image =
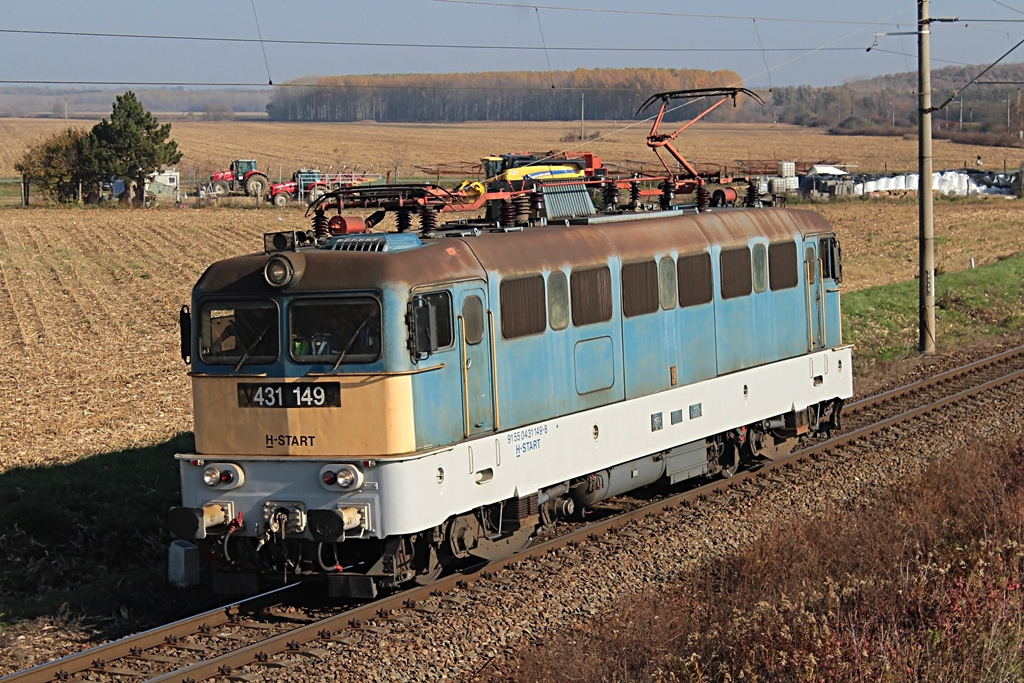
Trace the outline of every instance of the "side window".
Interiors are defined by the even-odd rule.
[[[570,279],[572,319],[574,326],[581,326],[610,320],[612,316],[612,303],[610,269],[606,266],[572,271]]]
[[[828,237],[819,239],[819,254],[822,261],[822,278],[828,278],[836,280],[837,282],[841,280],[841,267],[838,262],[838,248],[836,239],[833,237]]]
[[[423,299],[434,306],[436,310],[437,336],[437,349],[451,347],[454,341],[453,328],[453,308],[451,294],[445,291],[422,294]]]
[[[657,311],[659,304],[658,268],[654,260],[641,262],[623,264],[621,271],[623,314],[627,317],[632,317]]]
[[[728,299],[748,295],[752,292],[752,280],[751,253],[749,247],[745,247],[722,250],[720,254],[721,280],[722,299]]]
[[[544,332],[546,327],[544,279],[540,274],[502,280],[499,290],[500,300],[502,334],[505,339],[510,339]]]
[[[809,246],[806,250],[805,255],[805,260],[809,275],[809,284],[814,284],[816,280],[816,276],[817,266],[814,248]]]
[[[678,289],[679,306],[685,307],[709,303],[713,298],[713,290],[711,260],[710,253],[704,252],[703,253],[681,256],[677,259]]]
[[[670,310],[675,308],[677,304],[677,281],[675,264],[672,257],[666,256],[659,261],[658,268],[659,293],[660,303],[663,310]]]
[[[482,301],[479,297],[474,295],[466,298],[463,304],[463,309],[462,314],[465,327],[466,344],[473,345],[479,344],[482,341],[484,332],[484,314]]]
[[[798,282],[797,256],[798,252],[795,241],[769,244],[768,250],[769,272],[769,286],[774,291],[795,287]]]
[[[752,268],[753,288],[756,293],[761,293],[767,290],[768,284],[768,267],[767,250],[763,244],[755,244],[752,250]]]
[[[561,330],[567,328],[569,321],[569,294],[568,279],[563,271],[553,271],[548,277],[548,313],[550,325],[553,330]]]

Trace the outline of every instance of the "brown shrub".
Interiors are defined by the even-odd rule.
[[[670,593],[633,597],[572,641],[544,646],[520,664],[513,680],[623,681],[652,680],[852,681],[1019,680],[1024,673],[1024,592],[1021,585],[1024,580],[1024,446],[1002,447],[985,443],[932,466],[919,480],[908,482],[876,503],[787,526],[715,566],[696,569]]]

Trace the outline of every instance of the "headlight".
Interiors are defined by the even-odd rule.
[[[220,482],[220,477],[221,473],[219,469],[211,466],[203,470],[203,480],[206,485],[212,487],[218,485]]]
[[[264,275],[267,282],[272,286],[282,288],[289,285],[294,275],[294,269],[290,261],[285,256],[277,255],[269,259],[264,269]]]
[[[329,490],[343,489],[348,491],[360,488],[364,482],[364,476],[360,469],[354,465],[350,464],[334,464],[323,467],[320,471],[320,480],[322,485]]]
[[[223,490],[228,490],[236,488],[244,483],[244,473],[240,466],[232,463],[216,463],[208,466],[203,470],[202,475],[204,484],[210,487],[219,487]]]
[[[350,469],[346,468],[337,473],[337,484],[343,488],[347,489],[352,487],[357,482],[357,475]]]

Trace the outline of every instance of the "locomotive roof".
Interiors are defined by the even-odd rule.
[[[485,233],[475,236],[443,237],[416,241],[416,247],[386,252],[345,251],[319,248],[304,248],[286,253],[302,276],[286,292],[309,293],[336,290],[378,288],[404,283],[413,286],[486,278],[486,271],[498,271],[504,276],[533,273],[567,266],[582,267],[607,263],[613,255],[625,262],[650,259],[658,255],[694,253],[707,250],[712,244],[722,247],[745,245],[757,237],[776,242],[833,230],[825,218],[814,211],[781,209],[738,209],[689,214],[669,212],[645,216],[636,221],[623,216],[614,221],[591,220],[588,224],[552,225],[508,233]],[[196,294],[278,292],[265,281],[263,270],[271,254],[257,253],[227,259],[211,265],[196,284]]]
[[[305,293],[344,289],[362,289],[404,282],[415,285],[456,280],[483,279],[486,275],[474,255],[460,240],[429,241],[417,249],[389,253],[359,252],[345,252],[315,249],[304,249],[286,254],[304,265],[302,275],[295,284],[287,289],[287,293]],[[256,292],[275,293],[279,291],[267,284],[262,270],[270,257],[266,252],[230,258],[211,265],[196,284],[197,294]]]
[[[784,209],[737,209],[690,214],[666,212],[637,221],[621,220],[603,223],[599,220],[589,224],[532,228],[515,237],[498,234],[487,234],[464,239],[487,269],[508,273],[525,273],[571,265],[576,267],[606,263],[614,253],[625,263],[674,252],[682,254],[704,251],[714,244],[725,248],[748,244],[752,238],[762,237],[771,242],[791,240],[801,236],[833,230],[826,219],[816,212]]]

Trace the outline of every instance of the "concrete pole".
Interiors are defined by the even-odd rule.
[[[919,351],[923,354],[935,353],[935,282],[932,177],[933,164],[932,149],[932,110],[930,86],[930,52],[929,37],[930,31],[929,0],[918,0],[919,21],[918,26],[919,58]]]

